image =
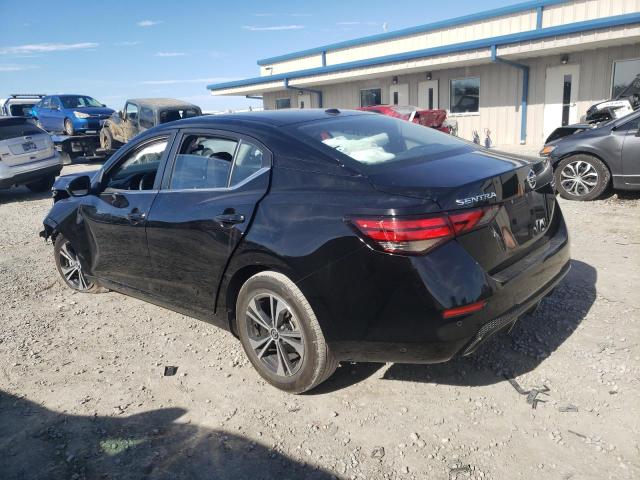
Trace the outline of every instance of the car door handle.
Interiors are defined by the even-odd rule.
[[[235,213],[229,213],[227,214],[221,214],[216,216],[215,219],[216,221],[229,226],[236,224],[243,223],[245,219],[244,215]]]
[[[134,225],[138,224],[145,220],[146,216],[146,214],[142,212],[141,212],[137,209],[133,209],[126,217],[130,223]]]

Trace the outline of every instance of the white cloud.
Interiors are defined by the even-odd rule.
[[[290,16],[293,17],[311,17],[311,14],[307,13],[291,13]]]
[[[0,47],[0,54],[22,54],[45,53],[63,51],[89,49],[99,46],[99,43],[87,42],[68,44],[60,43],[53,43],[31,44],[18,46],[4,47]]]
[[[153,80],[149,80],[140,82],[140,84],[145,85],[166,85],[185,84],[189,84],[196,83],[203,84],[220,83],[230,81],[237,80],[237,78],[225,77],[214,77],[212,78],[205,78],[183,79],[173,79]]]
[[[186,56],[187,54],[183,52],[158,52],[154,55],[157,57],[175,57]]]
[[[122,42],[117,42],[113,44],[116,46],[133,46],[138,45],[142,42],[138,41],[120,41]]]
[[[33,65],[29,65],[7,64],[0,64],[0,72],[15,72],[34,69],[40,67]]]
[[[146,27],[150,27],[158,25],[164,22],[160,21],[156,21],[152,20],[145,19],[147,20],[142,20],[137,23],[137,26],[145,28]]]
[[[254,13],[253,16],[258,17],[267,17],[274,16],[274,14],[272,13]]]
[[[337,25],[348,26],[356,25],[360,25],[362,23],[358,21],[343,21],[341,22],[337,22]]]
[[[242,27],[243,29],[251,31],[273,31],[294,30],[298,30],[306,28],[304,25],[283,25],[263,27],[253,26],[249,26],[247,25]]]

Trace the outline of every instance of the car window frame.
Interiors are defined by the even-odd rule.
[[[140,107],[137,103],[128,101],[125,104],[123,112],[124,112],[124,116],[126,121],[128,121],[132,123],[139,124],[139,121]],[[137,110],[137,115],[135,121],[136,122],[132,122],[127,113],[127,107],[130,105],[135,106]]]
[[[142,139],[133,145],[127,144],[125,150],[124,148],[115,155],[111,157],[101,170],[96,182],[92,187],[98,196],[104,194],[106,186],[103,185],[105,179],[112,170],[117,167],[123,162],[135,151],[145,147],[152,143],[161,139],[167,139],[167,146],[161,157],[156,174],[153,188],[148,190],[124,190],[114,189],[114,193],[118,192],[135,193],[146,193],[153,192],[157,193],[161,187],[165,172],[169,155],[173,148],[178,131],[176,130],[171,130],[160,132],[147,138]],[[106,192],[108,194],[113,192]]]
[[[243,134],[237,132],[217,129],[195,128],[191,129],[181,129],[176,134],[163,176],[160,190],[167,192],[223,192],[232,191],[242,187],[259,176],[270,171],[273,164],[273,153],[261,142],[253,137]],[[219,187],[179,189],[170,188],[171,178],[174,172],[177,156],[180,148],[185,137],[193,135],[212,136],[237,142],[236,148],[232,159],[226,187]],[[236,184],[232,186],[230,184],[236,160],[242,141],[246,141],[261,149],[263,153],[263,165],[260,169]]]

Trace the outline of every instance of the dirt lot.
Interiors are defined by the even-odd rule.
[[[592,203],[561,202],[572,234],[573,267],[568,277],[535,314],[524,319],[509,333],[490,340],[475,356],[440,365],[361,364],[340,366],[334,377],[311,394],[291,397],[266,385],[248,364],[238,342],[230,335],[209,325],[118,294],[74,294],[59,281],[50,247],[36,235],[51,202],[47,195],[35,195],[22,188],[0,193],[0,479],[122,479],[225,478],[242,479],[323,478],[510,479],[640,479],[640,201],[638,196],[613,197]],[[512,376],[526,390],[539,389],[537,409],[503,377]],[[179,366],[176,376],[162,376],[166,365]]]

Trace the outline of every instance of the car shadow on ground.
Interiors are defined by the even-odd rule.
[[[332,474],[295,461],[274,450],[236,434],[200,427],[181,419],[188,412],[179,408],[168,408],[148,411],[130,416],[84,416],[55,412],[28,400],[0,391],[0,475],[3,480],[34,479],[149,479],[316,479],[321,480],[335,478]]]
[[[510,332],[502,331],[492,337],[473,354],[466,357],[457,357],[448,362],[440,364],[392,364],[383,374],[382,379],[464,386],[483,386],[505,381],[504,376],[517,377],[533,370],[567,340],[577,328],[588,313],[596,299],[597,270],[582,261],[572,260],[572,268],[566,277],[550,296],[546,297],[535,312],[520,319]],[[363,363],[352,365],[342,365],[333,377],[313,391],[315,395],[338,390],[359,382],[373,375],[385,365],[380,363]]]
[[[19,186],[4,190],[0,190],[0,204],[4,204],[17,203],[26,201],[41,200],[51,198],[51,192],[47,191],[38,193],[30,191],[27,187]]]

